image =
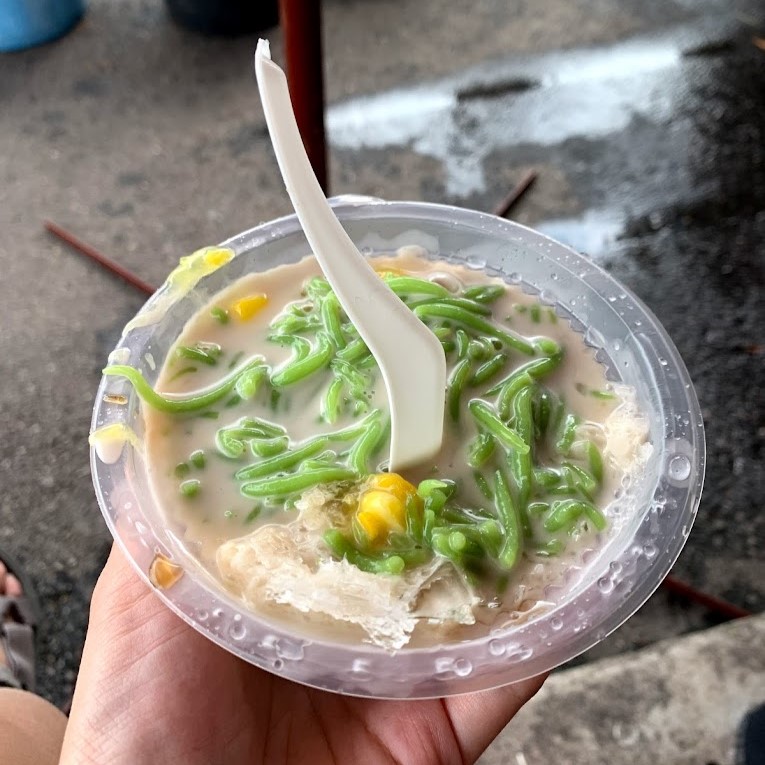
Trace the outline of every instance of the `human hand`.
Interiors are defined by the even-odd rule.
[[[481,693],[424,701],[392,701],[352,698],[310,688],[277,677],[248,664],[218,647],[179,619],[146,587],[115,545],[93,594],[88,633],[60,763],[99,763],[139,765],[179,763],[186,765],[250,765],[256,763],[363,763],[367,765],[396,762],[418,765],[473,762],[504,726],[541,686],[543,677]]]

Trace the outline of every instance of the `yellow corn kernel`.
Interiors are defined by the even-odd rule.
[[[370,482],[373,487],[378,489],[382,489],[392,494],[404,504],[408,496],[416,493],[416,487],[398,474],[394,473],[380,473],[373,476]]]
[[[364,493],[361,499],[357,518],[371,540],[375,539],[384,532],[389,532],[393,530],[402,531],[405,526],[405,504],[392,494],[386,491],[373,489]],[[369,525],[371,533],[367,530],[365,523]]]
[[[401,270],[396,268],[380,266],[373,268],[381,278],[392,276],[399,276],[405,273]]]
[[[268,302],[268,298],[266,294],[262,293],[258,293],[237,300],[232,306],[232,310],[239,320],[243,321],[247,321],[253,318]]]
[[[230,249],[219,248],[217,249],[210,249],[204,256],[204,260],[207,265],[218,267],[222,266],[229,262],[233,258],[233,253]]]
[[[387,491],[379,490],[372,490],[365,493],[362,498],[361,507],[364,510],[370,510],[375,512],[390,526],[397,526],[403,528],[405,521],[405,503],[395,495]]]
[[[406,504],[409,497],[416,496],[416,487],[401,476],[394,473],[372,474],[367,481],[365,489],[359,498],[356,519],[370,542],[383,541],[392,531],[403,531],[406,526]]]
[[[375,512],[362,510],[358,512],[356,517],[359,524],[365,533],[370,542],[374,542],[378,537],[386,531],[386,524]]]

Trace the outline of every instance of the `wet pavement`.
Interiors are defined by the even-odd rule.
[[[327,62],[333,191],[453,203],[489,211],[529,167],[540,177],[512,215],[591,255],[642,298],[668,330],[690,369],[704,413],[709,455],[706,488],[696,525],[674,572],[678,577],[756,612],[765,609],[764,417],[765,145],[765,11],[759,3],[694,2],[519,2],[511,15],[500,0],[457,11],[440,0],[402,2],[339,0],[326,3]],[[40,643],[42,692],[60,703],[68,697],[76,672],[90,592],[110,543],[91,490],[85,440],[99,371],[122,326],[142,303],[142,297],[47,238],[40,224],[50,217],[157,284],[181,254],[287,211],[249,69],[253,40],[208,41],[177,30],[166,20],[159,2],[93,0],[85,24],[56,45],[0,59],[0,297],[3,307],[0,341],[2,436],[0,443],[0,546],[16,552],[36,582],[46,608]],[[661,591],[623,628],[589,653],[590,657],[621,651],[712,624],[710,615]],[[482,44],[465,45],[466,34]]]

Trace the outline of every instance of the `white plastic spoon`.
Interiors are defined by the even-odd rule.
[[[284,71],[271,61],[269,42],[260,39],[255,56],[255,71],[267,123],[277,160],[290,198],[308,241],[327,279],[348,316],[378,363],[387,392],[391,416],[391,441],[389,469],[395,471],[424,462],[436,455],[442,444],[446,378],[445,354],[439,341],[385,284],[358,250],[332,211],[312,170],[297,127]]]

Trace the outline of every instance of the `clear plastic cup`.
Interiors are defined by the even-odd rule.
[[[448,206],[346,197],[333,200],[335,211],[358,247],[366,254],[389,252],[405,245],[421,245],[433,257],[462,263],[520,285],[557,309],[595,347],[611,378],[632,386],[649,421],[653,452],[642,475],[634,480],[614,512],[626,516],[616,531],[582,562],[582,571],[546,592],[554,607],[513,626],[497,629],[478,639],[388,653],[371,645],[337,643],[294,632],[245,608],[207,573],[184,548],[181,530],[170,526],[152,497],[139,445],[126,444],[117,462],[105,465],[91,449],[91,465],[99,504],[112,533],[144,581],[158,552],[182,566],[184,575],[168,589],[157,589],[157,595],[194,629],[251,664],[295,681],[331,691],[370,697],[425,698],[486,689],[530,678],[567,661],[599,642],[629,618],[651,595],[675,562],[692,527],[703,483],[705,447],[701,413],[687,370],[669,337],[649,310],[631,293],[587,258],[532,230],[489,215]],[[120,340],[121,362],[136,366],[153,384],[165,355],[187,320],[222,287],[244,274],[298,261],[310,251],[296,218],[292,215],[259,226],[222,243],[238,254],[230,263],[199,282],[193,291],[169,307],[156,324],[127,331]],[[126,422],[141,438],[142,426],[137,397],[126,382],[113,377],[101,379],[91,428]],[[149,300],[138,315],[154,309],[162,298],[162,290]],[[109,402],[106,393],[127,396],[127,406]]]

